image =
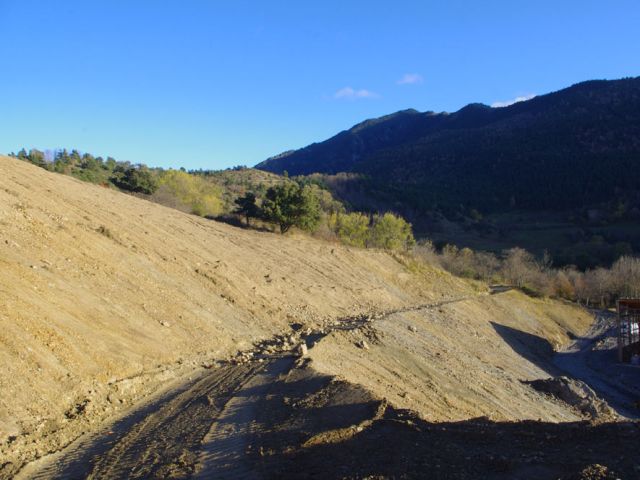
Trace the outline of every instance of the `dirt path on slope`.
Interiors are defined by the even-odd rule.
[[[243,462],[244,448],[249,444],[257,405],[264,402],[268,386],[277,384],[278,377],[292,367],[300,343],[311,346],[332,331],[366,328],[370,323],[395,313],[440,307],[447,304],[468,300],[471,295],[375,313],[348,317],[330,322],[326,327],[314,330],[298,331],[296,325],[292,326],[293,331],[262,342],[250,351],[240,352],[234,361],[219,364],[212,370],[200,372],[195,379],[160,397],[140,405],[120,420],[96,433],[81,437],[64,450],[26,466],[15,478],[54,479],[84,478],[95,479],[128,478],[191,478],[195,473],[197,478],[248,478],[254,475]]]
[[[18,478],[59,479],[171,478],[175,479],[350,478],[419,478],[466,479],[548,478],[579,479],[632,478],[640,469],[632,457],[619,454],[638,437],[638,425],[627,422],[593,425],[588,422],[561,424],[538,422],[493,422],[484,418],[453,422],[425,422],[409,411],[395,409],[363,388],[314,371],[307,359],[293,354],[304,341],[309,347],[333,330],[368,329],[370,323],[391,313],[385,312],[334,321],[323,329],[302,331],[295,324],[290,332],[260,343],[252,351],[240,352],[234,360],[204,371],[190,382],[139,409],[101,433],[78,441],[60,455],[50,458],[39,471],[25,469]],[[558,360],[572,368],[595,372],[589,352],[601,345],[597,323],[590,335],[577,340],[564,353],[572,360]],[[430,308],[468,299],[464,297],[431,304],[408,307],[402,311]],[[604,469],[605,475],[590,476],[579,473],[584,469]]]
[[[255,421],[264,405],[270,388],[276,383],[281,375],[289,372],[293,364],[293,358],[281,358],[269,362],[265,367],[254,375],[231,398],[217,417],[210,430],[203,440],[194,479],[199,480],[212,479],[258,479],[262,477],[248,460],[247,453],[257,429]]]
[[[78,478],[99,479],[132,478],[189,478],[197,464],[201,441],[207,433],[212,420],[220,413],[231,395],[246,381],[264,366],[258,364],[228,365],[206,374],[175,391],[137,410],[107,429],[86,439],[81,439],[64,451],[64,455],[52,458],[36,474],[28,466],[16,478],[51,479],[74,479]]]
[[[640,367],[622,364],[617,361],[615,316],[609,312],[599,310],[595,315],[595,322],[589,331],[583,336],[576,339],[556,354],[553,362],[569,376],[587,383],[591,388],[623,417],[627,419],[640,419],[640,411],[637,406],[640,399]]]

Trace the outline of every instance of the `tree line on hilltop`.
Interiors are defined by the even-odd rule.
[[[459,277],[509,285],[535,296],[562,298],[594,307],[612,306],[617,298],[640,296],[640,259],[627,255],[620,256],[609,268],[602,267],[580,270],[574,266],[554,267],[549,256],[538,258],[521,248],[511,248],[498,255],[484,251],[475,251],[446,244],[436,248],[428,239],[415,243],[410,223],[392,212],[378,213],[351,211],[325,188],[322,178],[277,176],[241,167],[219,172],[149,168],[144,165],[117,161],[110,156],[105,159],[73,150],[56,151],[50,160],[40,150],[23,150],[13,156],[51,171],[71,175],[82,180],[140,195],[150,200],[200,216],[221,220],[251,228],[275,228],[283,234],[295,229],[325,240],[360,248],[377,248],[404,252],[417,261],[440,267]]]
[[[75,150],[57,150],[48,158],[42,150],[21,150],[12,156],[50,171],[70,175],[81,180],[144,196],[150,200],[200,216],[236,223],[234,219],[243,218],[247,227],[252,227],[251,218],[257,221],[256,228],[274,225],[283,235],[294,228],[325,239],[338,241],[355,247],[406,250],[415,243],[410,223],[394,213],[375,213],[349,212],[347,206],[334,198],[330,192],[317,182],[302,178],[289,179],[287,175],[264,178],[265,174],[241,166],[219,172],[209,171],[192,171],[156,168],[149,168],[145,165],[118,161],[111,157],[104,158]]]

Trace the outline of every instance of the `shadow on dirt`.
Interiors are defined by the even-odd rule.
[[[506,285],[489,285],[489,290],[491,295],[508,292],[509,291],[514,289],[517,288],[512,286]]]
[[[553,365],[552,358],[555,352],[549,341],[536,335],[531,334],[500,324],[494,322],[490,322],[493,328],[512,349],[519,355],[540,368],[552,376],[556,376],[562,374],[561,370]]]
[[[256,420],[255,434],[249,450],[249,459],[265,478],[427,478],[431,479],[594,478],[610,478],[606,476],[583,476],[578,473],[590,465],[597,464],[623,478],[636,478],[638,466],[631,451],[637,443],[640,430],[634,422],[593,425],[587,422],[557,424],[532,421],[518,422],[495,422],[481,418],[458,422],[432,423],[422,420],[409,411],[393,409],[361,388],[317,374],[307,367],[292,372],[288,378],[279,380],[273,384]]]
[[[583,382],[589,386],[600,398],[604,400],[620,414],[630,418],[639,418],[638,403],[640,399],[640,392],[637,387],[640,383],[640,369],[626,365],[617,362],[615,349],[594,349],[599,337],[592,339],[588,337],[578,337],[574,336],[574,340],[580,347],[572,351],[554,353],[552,345],[544,338],[492,322],[493,328],[514,351],[546,372],[550,376],[555,377],[563,375]]]

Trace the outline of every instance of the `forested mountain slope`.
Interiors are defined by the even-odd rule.
[[[369,192],[418,210],[472,208],[487,212],[515,209],[536,210],[573,208],[615,200],[635,202],[640,181],[640,77],[610,81],[589,81],[503,108],[493,108],[480,104],[471,104],[452,114],[408,110],[364,122],[325,141],[269,159],[259,164],[257,168],[279,173],[286,171],[291,175],[319,173],[355,172],[366,175]]]

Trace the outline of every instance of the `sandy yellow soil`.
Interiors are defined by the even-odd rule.
[[[593,320],[590,314],[574,306],[547,300],[535,300],[515,291],[493,295],[485,295],[436,307],[392,315],[373,322],[367,330],[335,331],[320,341],[311,351],[314,369],[365,387],[377,396],[385,398],[396,407],[412,409],[427,421],[453,421],[485,416],[495,421],[529,419],[551,421],[568,421],[580,419],[579,413],[568,409],[567,405],[535,391],[522,381],[545,378],[558,373],[551,360],[554,349],[569,341],[568,333],[583,334]],[[362,348],[363,340],[368,348]]]
[[[252,342],[289,328],[290,323],[318,326],[332,319],[364,312],[385,310],[473,293],[468,284],[430,267],[419,271],[386,253],[346,248],[297,235],[287,236],[244,230],[189,215],[121,193],[56,174],[7,157],[0,157],[0,363],[0,462],[20,463],[61,447],[82,432],[94,429],[101,421],[172,380],[179,379],[201,366],[251,346]]]

